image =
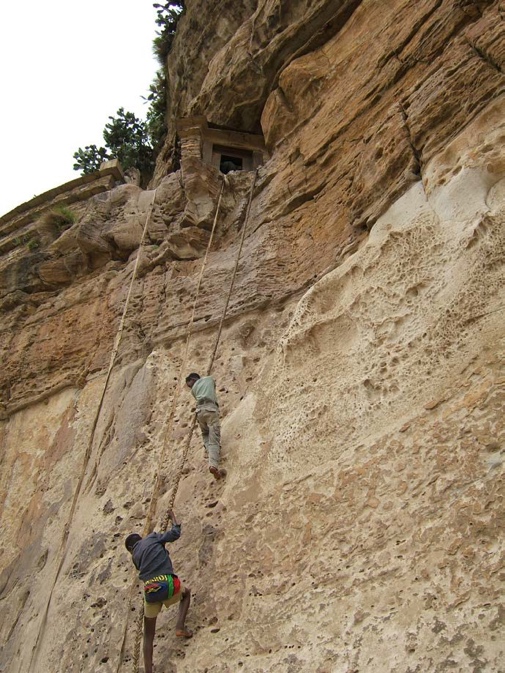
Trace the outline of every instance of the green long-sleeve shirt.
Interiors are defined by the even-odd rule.
[[[195,382],[191,389],[193,395],[197,402],[197,407],[201,407],[208,404],[219,406],[217,399],[214,378],[207,376],[199,379]]]

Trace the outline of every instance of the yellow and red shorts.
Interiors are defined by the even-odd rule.
[[[163,575],[149,579],[144,582],[144,613],[145,617],[152,618],[157,617],[163,606],[168,607],[180,601],[184,588],[178,577],[174,575]]]

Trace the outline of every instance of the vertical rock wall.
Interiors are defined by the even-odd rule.
[[[160,520],[177,486],[176,508],[184,533],[170,548],[176,570],[194,592],[188,622],[196,637],[182,644],[174,637],[174,608],[159,616],[155,668],[166,673],[297,673],[499,671],[503,670],[503,466],[505,185],[502,2],[439,2],[268,2],[234,7],[189,3],[170,60],[172,114],[206,114],[210,122],[249,131],[261,124],[272,157],[258,172],[235,286],[213,368],[221,404],[224,482],[211,482],[196,433],[179,482],[180,461],[192,418],[190,393],[181,386],[170,434],[167,424],[180,374],[207,369],[236,258],[252,176],[233,172],[227,177],[216,236],[204,270],[185,370],[185,338],[222,177],[195,157],[167,176],[161,157],[154,186],[147,193],[130,184],[91,199],[77,223],[35,258],[18,248],[2,259],[1,485],[0,669],[14,673],[117,671],[122,638],[127,633],[123,670],[130,670],[139,591],[130,609],[128,592],[135,575],[122,541],[129,532],[143,530],[156,476],[161,474]],[[137,256],[140,260],[119,352],[93,433],[107,366]],[[186,63],[183,46],[205,20],[202,51],[193,43]],[[137,250],[151,199],[154,207],[142,250]],[[207,53],[206,69],[194,65]]]

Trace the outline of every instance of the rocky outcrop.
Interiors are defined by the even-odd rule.
[[[9,672],[117,670],[122,637],[127,633],[123,670],[130,669],[138,601],[127,609],[133,570],[122,540],[129,531],[142,531],[160,474],[159,522],[176,488],[175,508],[183,523],[183,537],[171,547],[174,565],[195,596],[188,620],[196,636],[184,645],[175,639],[171,610],[159,617],[155,662],[167,672],[325,672],[501,671],[504,608],[500,588],[503,554],[504,375],[503,356],[505,187],[503,61],[505,44],[501,1],[279,2],[202,4],[188,3],[170,58],[170,118],[204,113],[211,123],[264,134],[271,158],[256,174],[232,172],[225,178],[195,156],[182,162],[180,170],[167,174],[164,159],[172,150],[170,135],[150,191],[128,183],[90,199],[74,225],[36,250],[12,249],[2,258],[2,443],[0,580],[2,664]],[[208,367],[245,226],[245,239],[213,367],[221,406],[225,481],[210,482],[198,436],[194,435],[185,467],[180,464],[192,417],[191,402],[180,376]],[[105,389],[106,373],[134,268],[137,272],[114,367]],[[204,267],[203,260],[220,196],[216,232]],[[200,275],[201,281],[186,361],[186,340]],[[250,219],[244,219],[251,188]]]

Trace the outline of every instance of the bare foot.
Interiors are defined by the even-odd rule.
[[[187,629],[177,629],[176,632],[176,637],[181,638],[189,638],[193,637],[193,632]]]

